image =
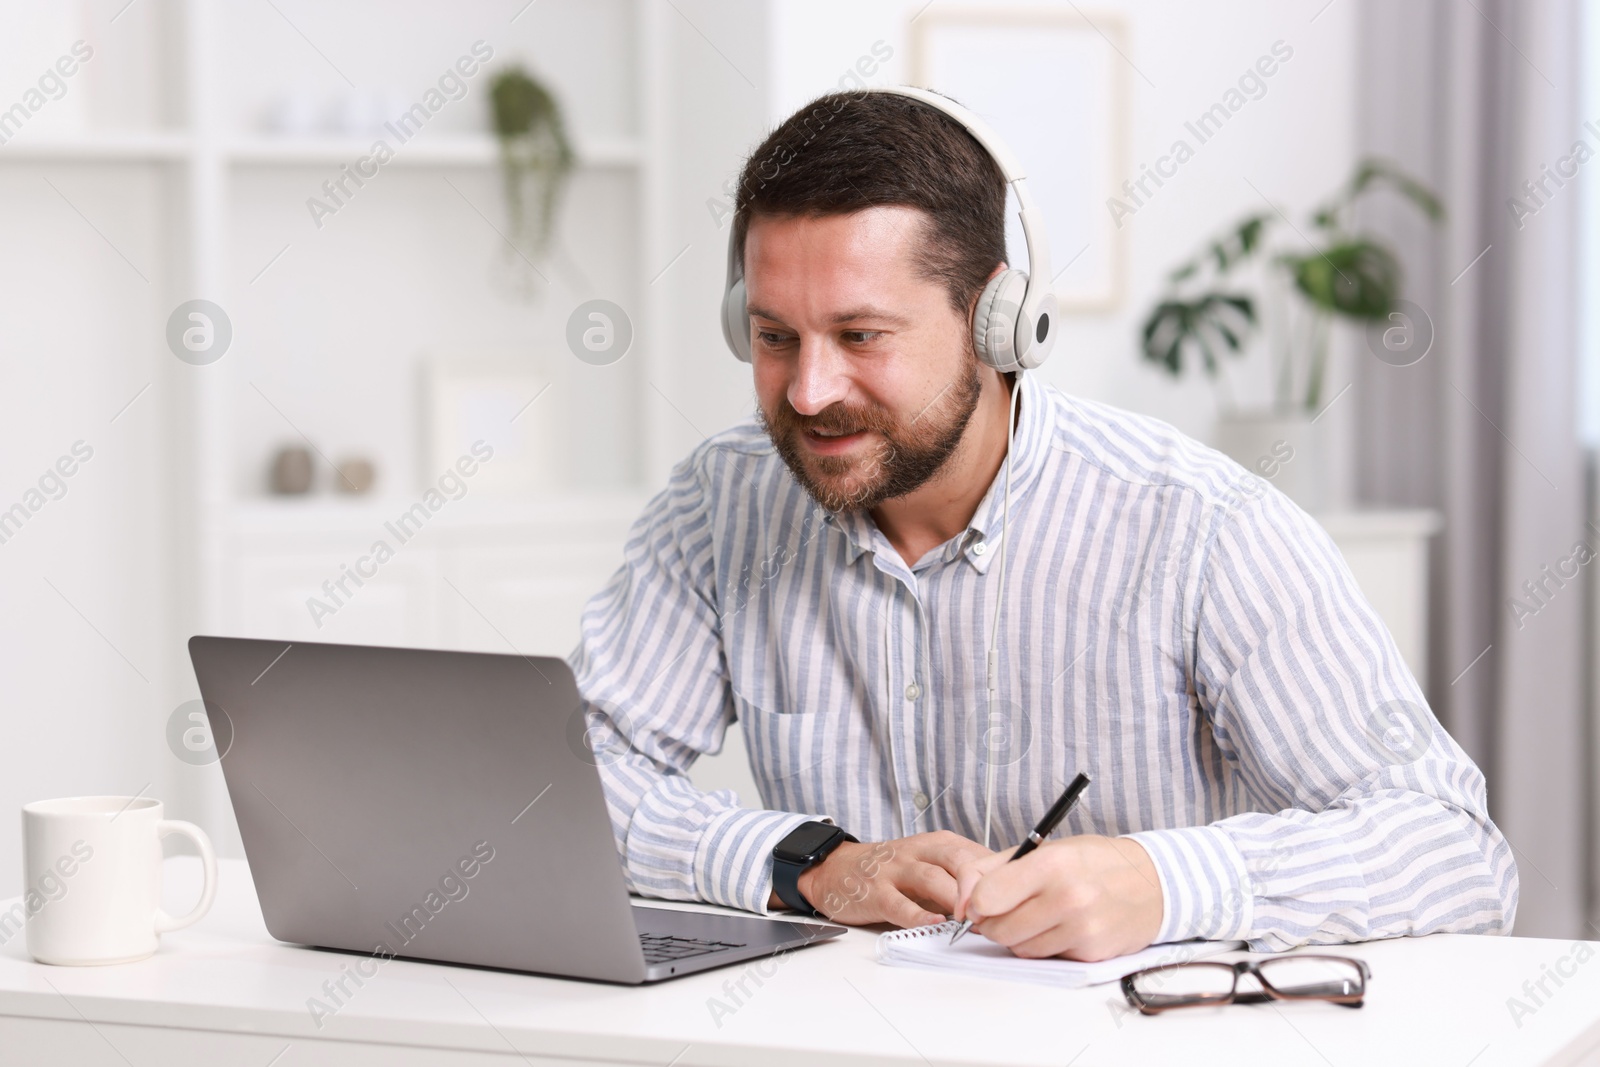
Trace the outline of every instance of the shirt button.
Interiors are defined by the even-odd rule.
[[[928,807],[929,799],[925,792],[919,791],[912,797],[915,805],[919,810],[924,810]]]
[[[913,681],[906,686],[904,692],[905,698],[909,701],[915,701],[919,699],[921,695],[921,689],[917,682]]]
[[[977,555],[983,555],[987,550],[987,544],[983,541],[979,541],[973,545],[973,552]]]

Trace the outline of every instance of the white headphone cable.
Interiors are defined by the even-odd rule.
[[[986,663],[987,702],[984,713],[983,747],[986,774],[984,834],[983,846],[990,848],[995,780],[995,769],[990,734],[993,728],[993,713],[998,701],[998,664],[997,647],[1005,589],[1005,577],[1009,538],[1009,517],[1016,417],[1022,385],[1023,370],[1019,368],[1015,373],[1009,407],[1004,497],[997,577],[998,587]]]

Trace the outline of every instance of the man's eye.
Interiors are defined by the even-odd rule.
[[[874,339],[877,335],[877,331],[856,330],[854,331],[845,331],[843,335],[844,339],[850,343],[857,344],[862,344],[867,343]]]
[[[784,335],[770,331],[757,330],[757,338],[761,343],[770,347],[775,347],[784,343],[787,339]]]

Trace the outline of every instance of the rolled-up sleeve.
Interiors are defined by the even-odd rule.
[[[1488,816],[1485,782],[1479,769],[1437,721],[1384,624],[1365,598],[1328,533],[1278,491],[1256,491],[1217,522],[1200,573],[1193,655],[1194,694],[1230,767],[1241,777],[1257,809],[1199,827],[1136,832],[1158,871],[1165,903],[1159,940],[1243,938],[1257,951],[1436,932],[1509,933],[1518,900],[1518,874],[1508,843]]]
[[[569,658],[583,699],[587,746],[600,770],[612,828],[631,892],[667,899],[702,900],[766,914],[771,885],[771,850],[794,826],[822,815],[744,808],[733,790],[696,790],[686,773],[699,755],[719,752],[734,715],[716,603],[714,538],[696,452],[676,468],[667,488],[654,498],[629,533],[623,565],[584,609],[580,642]]]

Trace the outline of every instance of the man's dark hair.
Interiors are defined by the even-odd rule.
[[[928,104],[897,94],[853,91],[824,94],[788,118],[757,147],[743,166],[736,196],[733,241],[742,263],[750,219],[756,215],[787,217],[845,214],[880,205],[908,205],[927,212],[920,254],[920,275],[945,286],[951,306],[964,317],[996,265],[1006,259],[1005,222],[1006,183],[999,167],[983,146],[956,120]]]

